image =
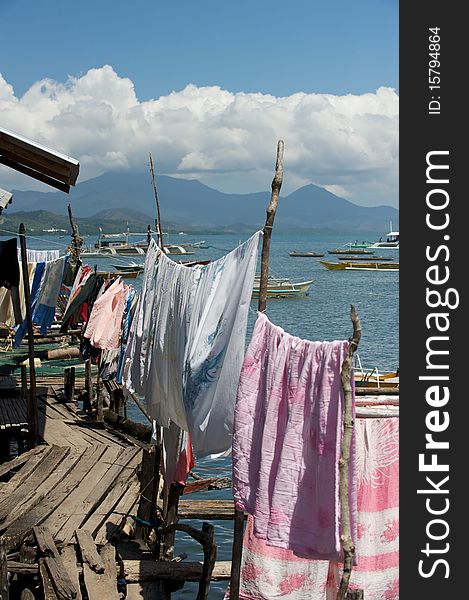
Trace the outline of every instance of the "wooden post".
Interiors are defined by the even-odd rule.
[[[70,368],[65,366],[64,371],[64,395],[66,399],[68,398],[68,394],[70,377]]]
[[[67,401],[72,402],[74,401],[75,389],[75,367],[73,366],[71,367],[70,367],[69,388],[68,392]]]
[[[360,320],[354,306],[351,304],[351,318],[353,325],[353,335],[350,341],[347,355],[342,364],[341,379],[344,395],[344,410],[342,448],[339,463],[339,494],[342,530],[341,543],[344,555],[344,565],[343,572],[337,595],[335,600],[345,600],[352,570],[355,548],[351,534],[349,495],[349,467],[352,437],[354,426],[352,399],[352,386],[351,382],[352,372],[352,358],[360,340],[362,330]]]
[[[0,537],[0,600],[9,600],[9,581],[8,577],[7,556],[4,548],[3,537]]]
[[[184,488],[182,484],[174,482],[169,485],[169,491],[167,500],[164,520],[166,528],[167,527],[178,522],[178,508],[179,500]],[[162,560],[170,560],[173,558],[174,548],[175,530],[172,530],[165,534],[162,544]]]
[[[215,564],[217,552],[217,546],[214,541],[214,526],[206,522],[202,523],[202,533],[207,536],[207,540],[203,544],[204,560],[201,579],[200,578],[198,592],[196,600],[207,600],[210,586],[211,576]]]
[[[136,529],[135,534],[137,538],[146,540],[145,532],[149,533],[151,526],[145,526],[143,522],[147,522],[151,523],[152,507],[152,496],[151,492],[153,483],[153,476],[155,472],[155,448],[153,446],[143,450],[142,459],[142,464],[140,476],[140,498],[137,513],[138,520],[136,524]]]
[[[152,177],[152,181],[155,197],[157,215],[156,226],[156,230],[158,238],[158,245],[162,251],[164,246],[161,224],[160,209],[158,195],[156,186],[156,182],[153,161],[151,153],[149,153],[150,167]]]
[[[271,187],[271,199],[267,211],[266,220],[263,232],[263,243],[261,259],[261,269],[258,308],[258,312],[265,312],[267,300],[267,295],[270,249],[270,242],[279,199],[279,195],[283,180],[283,164],[284,144],[283,140],[279,140],[277,144],[277,150],[275,172]],[[230,600],[238,600],[239,596],[240,575],[244,529],[244,512],[239,510],[235,506],[234,534],[233,539],[231,576],[230,579]]]
[[[38,442],[38,412],[36,392],[36,375],[34,361],[34,338],[32,317],[27,257],[26,246],[25,228],[23,223],[20,223],[19,230],[23,279],[24,293],[26,309],[26,315],[28,334],[28,348],[30,375],[30,380],[29,395],[27,407],[27,414],[29,433],[29,440],[31,447],[35,447]]]
[[[26,402],[28,395],[28,389],[27,374],[26,365],[21,365],[21,384],[22,392],[21,390],[22,397]]]
[[[86,393],[84,405],[83,409],[89,414],[91,412],[93,397],[93,386],[92,377],[91,360],[87,359],[85,362],[85,389]]]
[[[102,383],[98,374],[97,378],[96,387],[96,398],[97,404],[96,421],[99,423],[104,423],[103,403],[102,388]]]
[[[234,527],[231,568],[230,585],[230,600],[239,599],[240,578],[242,555],[244,528],[244,512],[235,508]]]

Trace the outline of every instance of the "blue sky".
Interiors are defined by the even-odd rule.
[[[38,121],[51,118],[50,110],[43,113],[45,95],[64,103],[64,89],[83,80],[88,95],[74,87],[76,106],[82,106],[85,98],[104,99],[106,82],[100,79],[100,89],[96,92],[96,72],[108,64],[115,76],[108,84],[109,94],[115,84],[131,82],[135,97],[144,114],[154,105],[150,101],[176,97],[191,84],[198,93],[178,97],[193,107],[202,103],[203,90],[209,90],[207,102],[224,105],[223,127],[238,130],[242,119],[239,108],[240,100],[273,97],[279,107],[291,112],[292,118],[281,133],[308,126],[317,107],[307,109],[282,105],[281,99],[303,94],[309,99],[352,96],[352,112],[360,99],[372,104],[371,114],[396,119],[395,106],[391,111],[389,94],[385,98],[386,108],[377,108],[385,96],[375,96],[378,89],[394,90],[394,104],[398,93],[398,3],[394,0],[269,1],[179,0],[164,2],[156,0],[113,1],[0,0],[0,21],[3,27],[0,42],[0,73],[3,79],[0,83],[0,124],[41,142],[56,148],[59,137],[56,128],[41,126]],[[311,180],[358,203],[397,203],[397,185],[387,193],[369,182],[360,199],[359,188],[347,185],[346,151],[342,160],[334,155],[330,165],[308,169],[306,162],[299,168],[292,166],[291,189]],[[243,191],[234,174],[224,177],[220,172],[229,170],[198,148],[194,137],[193,146],[167,162],[165,171],[176,176],[194,176],[219,189]],[[68,137],[63,150],[83,158],[82,177],[98,175],[86,161],[92,149],[86,149],[74,128],[75,144]],[[220,142],[236,162],[236,135],[222,139],[204,121],[214,144]],[[246,192],[269,187],[262,184],[267,172],[259,163],[255,177],[245,180]],[[339,118],[338,129],[357,130],[356,110],[352,121]],[[349,165],[361,179],[365,170],[378,170],[381,165],[367,165]],[[115,164],[130,168],[138,161],[129,154]],[[230,124],[228,106],[238,105],[235,127]],[[28,94],[35,84],[49,80],[48,86],[39,88],[40,95]],[[117,136],[110,138],[108,159],[116,152]],[[167,121],[162,138],[178,135],[177,128],[170,130]],[[215,98],[214,89],[229,93],[231,100]],[[327,131],[322,131],[318,140],[327,152]],[[298,153],[303,145],[296,135],[290,135]],[[373,142],[369,140],[362,156],[372,151]],[[335,168],[341,170],[336,181],[330,174]],[[103,159],[100,172],[111,168]],[[240,164],[237,173],[246,172],[246,165]],[[370,121],[363,128],[369,138]],[[328,118],[333,119],[336,108],[332,107]],[[95,75],[93,82],[87,75],[91,70]],[[397,137],[397,127],[388,135]],[[363,105],[358,111],[358,117],[364,113]],[[109,95],[106,102],[115,103]],[[260,133],[271,140],[266,131]]]

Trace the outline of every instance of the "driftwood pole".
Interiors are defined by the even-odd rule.
[[[35,447],[38,441],[38,411],[36,391],[36,376],[34,360],[34,337],[30,295],[29,279],[27,258],[25,230],[24,224],[20,222],[19,232],[24,293],[28,334],[28,348],[30,375],[30,381],[29,394],[27,406],[27,414],[29,434],[29,439],[31,447]]]
[[[258,308],[258,312],[265,312],[266,307],[268,280],[269,268],[270,246],[272,231],[279,199],[279,195],[283,180],[283,164],[284,142],[279,140],[277,146],[277,156],[276,160],[275,173],[271,186],[272,191],[271,198],[267,211],[267,217],[263,232],[263,242],[261,260],[261,269],[259,295]]]
[[[355,548],[351,534],[349,495],[349,467],[352,437],[354,426],[351,379],[352,375],[352,358],[360,340],[362,330],[360,320],[354,306],[351,305],[351,318],[353,326],[353,334],[349,344],[348,353],[342,364],[341,379],[344,396],[344,418],[343,433],[341,457],[339,461],[339,471],[340,475],[339,486],[339,496],[341,512],[342,533],[341,540],[344,556],[344,565],[343,572],[337,595],[335,600],[344,600],[350,596],[347,591],[352,570]]]
[[[271,186],[271,199],[267,211],[266,221],[263,231],[263,242],[261,260],[261,269],[258,308],[258,312],[265,312],[267,300],[267,295],[270,249],[270,244],[273,226],[278,205],[280,191],[283,180],[283,164],[284,144],[283,140],[279,140],[277,144],[277,153],[274,177]],[[233,539],[231,572],[230,583],[230,600],[239,600],[240,576],[243,538],[244,532],[244,512],[235,508],[235,513]]]
[[[72,205],[68,204],[68,210],[69,220],[72,231],[72,238],[71,251],[73,262],[77,263],[80,259],[81,247],[83,243],[83,239],[80,237],[78,227],[74,221],[71,206]]]
[[[163,251],[163,236],[161,226],[161,222],[160,209],[158,195],[156,185],[156,181],[154,169],[154,165],[151,153],[149,153],[150,168],[152,177],[152,181],[155,197],[157,217],[156,229],[158,238],[158,245]]]

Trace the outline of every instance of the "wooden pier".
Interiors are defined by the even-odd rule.
[[[37,388],[41,444],[0,465],[0,531],[8,560],[7,564],[12,592],[40,585],[45,599],[68,598],[118,598],[118,580],[126,582],[127,598],[165,598],[162,581],[199,581],[204,574],[204,561],[156,561],[153,553],[142,544],[131,541],[140,500],[141,472],[145,442],[97,422],[76,407],[76,402],[64,402],[64,395],[53,387]],[[193,495],[188,493],[179,502],[178,520],[233,520],[235,512],[232,501],[185,499]],[[27,427],[26,402],[19,389],[2,391],[0,398],[0,427],[4,434]],[[230,579],[231,561],[221,561],[214,564],[211,580]],[[194,490],[210,488],[213,480],[197,481]]]

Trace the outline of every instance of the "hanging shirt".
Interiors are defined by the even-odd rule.
[[[0,241],[0,288],[3,287],[10,291],[10,295],[13,308],[15,324],[22,323],[22,315],[21,311],[19,290],[20,280],[20,272],[18,258],[17,241],[15,237],[5,241]]]
[[[94,303],[84,337],[89,339],[92,346],[96,348],[118,350],[120,347],[120,342],[122,319],[129,289],[119,277],[110,286]]]
[[[65,266],[68,261],[68,255],[55,260],[47,262],[45,266],[45,270],[42,284],[32,316],[34,323],[41,325],[41,334],[46,335],[48,329],[52,324],[54,319],[58,297],[63,279]]]
[[[31,309],[33,312],[36,306],[40,290],[42,280],[45,269],[45,265],[44,261],[39,263],[34,263],[33,272],[34,274],[30,290]],[[26,334],[28,326],[26,317],[21,324],[20,324],[15,333],[13,347],[17,349]]]
[[[259,240],[262,232],[257,232],[248,240],[225,256],[207,265],[188,267],[176,263],[167,257],[152,240],[147,252],[140,301],[132,325],[126,352],[126,387],[146,398],[150,415],[166,428],[172,422],[189,432],[195,455],[201,457],[225,451],[231,447],[234,403],[243,356],[248,313],[256,267]]]
[[[330,560],[339,559],[341,553],[339,512],[339,466],[343,421],[343,395],[340,372],[348,349],[348,341],[314,342],[294,337],[270,322],[264,314],[259,313],[241,372],[236,403],[233,442],[233,488],[236,505],[254,516],[254,533],[269,545],[293,550],[305,557]],[[349,486],[349,497],[353,535],[356,513],[355,480],[351,471]]]

